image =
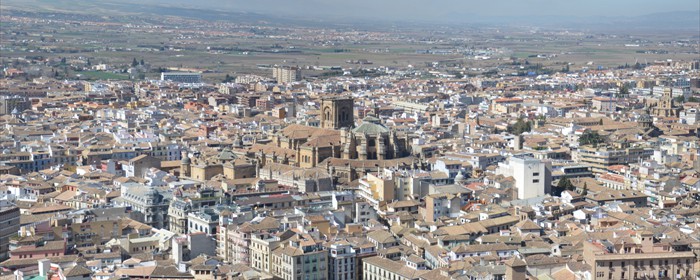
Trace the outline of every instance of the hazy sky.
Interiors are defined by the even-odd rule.
[[[544,15],[567,16],[636,16],[660,12],[679,11],[693,11],[700,10],[700,0],[694,0],[431,0],[279,0],[201,0],[197,1],[185,1],[187,6],[200,5],[205,5],[209,8],[217,6],[223,6],[231,10],[303,16],[323,15],[347,18],[356,18],[397,19],[415,17],[426,19],[438,20],[445,17],[472,15],[485,16],[540,16]],[[172,1],[150,0],[155,2],[172,3]]]

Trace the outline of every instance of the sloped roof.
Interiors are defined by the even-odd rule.
[[[92,271],[86,267],[82,265],[76,265],[65,272],[64,276],[69,277],[88,275],[92,274]]]
[[[359,126],[351,130],[356,133],[375,134],[388,133],[389,129],[385,126],[379,122],[379,119],[369,116],[363,119],[363,123]]]

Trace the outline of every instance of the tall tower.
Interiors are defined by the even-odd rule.
[[[180,166],[180,177],[190,177],[191,175],[191,160],[186,153],[183,153],[183,155]]]
[[[330,98],[323,98],[321,102],[321,128],[338,129],[345,127],[350,128],[354,127],[354,99],[351,97],[334,97]]]
[[[680,112],[681,108],[676,106],[674,102],[672,88],[665,88],[663,95],[660,99],[656,107],[652,109],[652,115],[660,117],[678,117]]]

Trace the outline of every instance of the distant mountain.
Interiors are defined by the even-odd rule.
[[[148,4],[152,1],[146,0],[142,1],[126,0],[119,1],[113,0],[94,1],[90,0],[3,0],[3,8],[14,9],[31,12],[55,12],[98,15],[103,16],[146,15],[150,15],[171,16],[193,18],[207,20],[229,20],[241,22],[274,21],[280,21],[281,19],[254,13],[244,12],[237,12],[225,9],[224,10],[203,8],[190,5],[185,5],[185,3],[192,3],[195,1],[186,1],[174,0],[167,4]]]
[[[535,17],[531,16],[486,17],[471,13],[459,14],[461,13],[452,13],[445,15],[444,19],[453,23],[463,23],[478,24],[499,25],[503,26],[510,25],[516,25],[520,26],[525,25],[543,27],[555,27],[602,30],[657,30],[700,31],[700,10],[695,11],[684,11],[657,13],[640,16],[628,17],[624,16],[614,17],[577,17],[550,15],[551,16],[539,16]]]
[[[186,17],[207,20],[227,20],[244,23],[264,21],[273,24],[284,25],[288,24],[333,26],[342,27],[377,27],[400,23],[408,23],[420,25],[431,24],[468,24],[472,26],[526,26],[550,28],[561,28],[614,31],[618,30],[659,31],[678,31],[683,32],[700,30],[700,10],[656,13],[641,16],[591,17],[553,15],[545,16],[484,16],[474,12],[462,12],[455,10],[437,18],[408,17],[397,20],[350,12],[345,13],[341,16],[325,13],[321,11],[305,11],[301,15],[291,2],[275,9],[266,9],[264,5],[272,2],[260,0],[246,2],[242,7],[240,1],[202,0],[170,0],[166,2],[161,0],[3,0],[3,8],[11,8],[39,12],[59,12],[104,15],[154,15]]]

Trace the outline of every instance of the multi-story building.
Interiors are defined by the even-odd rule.
[[[631,238],[634,242],[615,244],[606,240],[600,241],[584,242],[583,255],[585,261],[591,268],[591,279],[695,279],[696,275],[694,267],[696,260],[696,255],[690,250],[681,251],[673,250],[671,244],[654,244],[652,232],[639,232],[635,237]]]
[[[360,187],[359,196],[376,208],[380,202],[390,201],[396,199],[395,194],[395,186],[394,181],[391,177],[391,174],[376,174],[368,173],[365,179],[360,179]]]
[[[182,159],[183,149],[179,144],[167,143],[158,143],[148,142],[150,149],[145,153],[150,156],[158,159],[162,161],[173,161]]]
[[[377,214],[375,209],[368,203],[363,201],[359,201],[354,204],[355,209],[354,213],[353,222],[359,224],[365,224],[369,221],[377,218]]]
[[[608,171],[607,168],[614,165],[625,165],[638,162],[642,159],[649,157],[653,155],[654,150],[650,148],[632,147],[627,143],[613,143],[613,146],[600,146],[596,147],[586,146],[579,147],[576,151],[575,157],[582,163],[590,166],[593,173],[603,173]]]
[[[215,235],[217,232],[218,223],[219,219],[219,213],[215,209],[209,208],[203,208],[197,211],[193,211],[187,214],[188,231],[189,233],[202,232],[209,234]]]
[[[594,97],[592,100],[592,107],[598,111],[600,112],[607,113],[613,112],[616,110],[616,106],[618,102],[619,101],[615,98],[607,97]]]
[[[572,178],[593,177],[592,173],[589,166],[583,165],[559,165],[553,166],[552,177],[552,181],[558,180],[564,177],[571,179]]]
[[[378,256],[367,258],[363,261],[363,275],[362,279],[371,280],[407,280],[420,279],[420,276],[428,272],[425,260],[421,259],[413,254],[402,261],[396,261]]]
[[[498,154],[473,153],[475,154],[469,154],[466,160],[473,168],[477,169],[484,170],[487,166],[495,164],[506,159],[502,155]]]
[[[184,83],[201,83],[201,77],[202,77],[201,73],[197,73],[175,72],[164,72],[162,73],[161,74],[161,80],[165,81],[167,80],[175,82]]]
[[[273,67],[272,72],[273,70],[273,78],[279,83],[289,83],[301,80],[302,76],[301,68],[297,67],[281,66]]]
[[[272,269],[271,265],[272,259],[272,252],[278,248],[279,248],[282,241],[280,237],[266,232],[261,232],[259,233],[255,233],[251,235],[249,250],[250,265],[252,268],[262,272],[271,273]],[[294,280],[297,278],[285,279],[288,280]]]
[[[168,214],[167,210],[169,205],[169,199],[164,196],[161,192],[152,187],[143,185],[136,183],[126,183],[121,185],[121,197],[115,199],[117,206],[124,206],[131,207],[132,211],[138,211],[137,220],[155,228],[165,228],[168,224]]]
[[[20,209],[16,206],[10,203],[6,200],[0,200],[0,223],[2,226],[0,229],[0,260],[4,260],[8,258],[10,238],[18,233],[20,225]]]
[[[463,205],[462,200],[459,196],[451,194],[432,194],[425,197],[425,208],[421,208],[419,212],[421,212],[423,218],[427,221],[434,222],[438,219],[442,217],[458,217],[461,213],[461,208]]]
[[[178,198],[174,198],[170,204],[168,211],[169,230],[177,234],[184,234],[188,233],[188,215],[192,209],[192,205],[191,202]]]
[[[52,256],[52,257],[65,255],[66,251],[66,240],[58,240],[56,241],[40,241],[34,245],[30,245],[22,246],[10,252],[10,259],[16,260],[19,259],[34,259],[36,260]]]
[[[4,165],[9,166],[15,167],[23,174],[33,172],[37,172],[41,170],[46,169],[54,165],[54,160],[47,151],[40,150],[38,151],[17,153],[13,154],[9,154],[1,158],[8,161],[3,161]]]
[[[700,122],[700,109],[696,108],[686,108],[686,109],[680,112],[680,118],[682,122],[689,125],[693,125],[699,122]]]
[[[127,165],[122,165],[125,171],[126,177],[134,177],[143,178],[149,169],[153,167],[160,168],[161,164],[161,160],[157,159],[157,158],[146,155],[140,155],[129,160]]]
[[[357,254],[355,248],[347,242],[341,241],[331,244],[329,248],[330,253],[329,258],[329,280],[350,280],[359,279],[357,272]]]
[[[497,173],[507,177],[512,176],[515,180],[515,184],[518,195],[518,199],[525,199],[542,196],[546,193],[548,193],[551,186],[551,172],[550,170],[543,161],[533,158],[528,155],[514,155],[509,159],[507,164],[500,163]]]
[[[457,160],[439,159],[438,158],[432,166],[432,170],[440,171],[445,173],[448,174],[449,178],[454,179],[461,170],[462,168],[462,162]]]
[[[253,235],[264,233],[277,233],[280,229],[280,224],[278,220],[270,217],[264,218],[255,218],[249,222],[245,222],[239,225],[234,224],[224,225],[220,226],[219,239],[219,248],[218,255],[223,258],[225,262],[236,263],[240,263],[250,265],[250,255],[251,239]]]
[[[309,234],[297,234],[289,239],[278,248],[272,252],[271,269],[271,274],[285,280],[293,280],[308,279],[325,280],[329,278],[328,265],[328,251],[323,248],[321,242],[314,240]]]
[[[14,111],[20,113],[25,110],[31,109],[31,103],[26,97],[18,96],[0,96],[0,115],[6,115],[10,114]]]

